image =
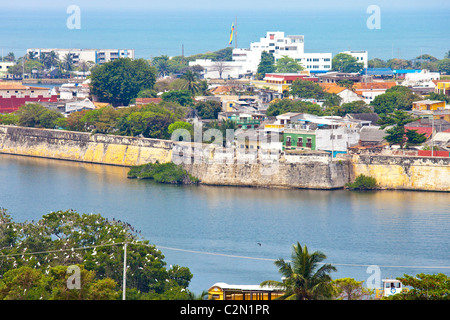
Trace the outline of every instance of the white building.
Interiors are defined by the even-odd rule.
[[[53,51],[57,54],[58,59],[62,61],[67,55],[71,55],[73,61],[76,66],[82,61],[88,62],[90,61],[96,64],[101,64],[121,58],[129,58],[134,59],[134,49],[78,49],[42,48],[27,48],[27,54],[33,53],[37,58],[43,53],[49,53]]]
[[[412,87],[425,87],[434,88],[435,86],[433,80],[440,80],[440,73],[438,72],[431,72],[428,70],[423,70],[419,73],[407,73],[406,72],[404,81],[401,83],[403,86]]]
[[[228,72],[231,78],[236,78],[248,75],[255,75],[261,59],[262,52],[265,51],[273,54],[275,61],[285,56],[294,59],[303,65],[306,70],[315,71],[329,71],[332,67],[332,53],[304,53],[304,35],[287,35],[286,37],[284,32],[267,32],[266,37],[260,38],[260,42],[252,42],[249,48],[242,49],[240,48],[234,48],[232,56],[232,61],[227,62]],[[204,68],[204,78],[217,78],[217,72],[211,70],[212,61],[204,60],[197,60],[190,62],[190,66],[199,65]]]
[[[356,61],[364,64],[364,68],[368,68],[368,51],[353,51],[349,50],[351,51],[344,51],[340,53],[342,53],[350,55],[356,58],[358,60]]]

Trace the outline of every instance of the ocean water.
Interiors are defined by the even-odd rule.
[[[375,57],[383,59],[398,58],[411,59],[426,53],[441,59],[450,48],[450,11],[435,9],[425,10],[388,10],[380,7],[380,29],[368,29],[367,21],[371,15],[366,12],[367,5],[356,6],[350,11],[339,11],[323,8],[302,10],[285,8],[270,11],[259,8],[252,10],[174,10],[168,11],[145,8],[141,10],[132,7],[120,10],[107,9],[103,10],[80,8],[80,29],[69,29],[66,22],[70,15],[66,13],[66,8],[57,9],[45,8],[31,10],[3,9],[0,14],[0,47],[5,55],[11,51],[17,56],[25,55],[27,48],[38,47],[67,48],[128,48],[135,49],[136,58],[148,58],[164,54],[171,56],[183,54],[188,55],[218,50],[227,47],[232,23],[236,21],[237,39],[237,47],[246,48],[270,31],[283,31],[289,35],[305,35],[305,52],[330,52],[334,54],[347,50],[368,50],[370,59]]]

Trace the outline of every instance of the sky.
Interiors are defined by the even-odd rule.
[[[205,0],[167,0],[163,1],[157,0],[130,0],[126,1],[120,0],[42,0],[40,1],[32,0],[10,1],[2,0],[2,8],[10,8],[53,9],[66,8],[70,5],[77,5],[81,8],[102,10],[109,9],[151,10],[154,9],[180,9],[184,10],[188,9],[195,10],[207,9],[212,10],[252,10],[256,9],[275,10],[344,10],[348,10],[366,8],[371,5],[378,5],[381,9],[392,10],[414,10],[427,8],[445,10],[450,9],[450,1],[442,0],[357,0],[277,0],[230,0],[225,1]]]

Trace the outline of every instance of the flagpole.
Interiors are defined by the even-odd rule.
[[[235,43],[235,47],[237,50],[237,27],[236,29],[237,25],[237,16],[235,16],[235,25],[234,29]]]

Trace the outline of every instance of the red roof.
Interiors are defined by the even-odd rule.
[[[417,130],[417,133],[421,134],[425,134],[427,138],[430,138],[432,134],[433,130],[433,128],[431,127],[409,127],[405,126],[405,129],[408,130]]]

